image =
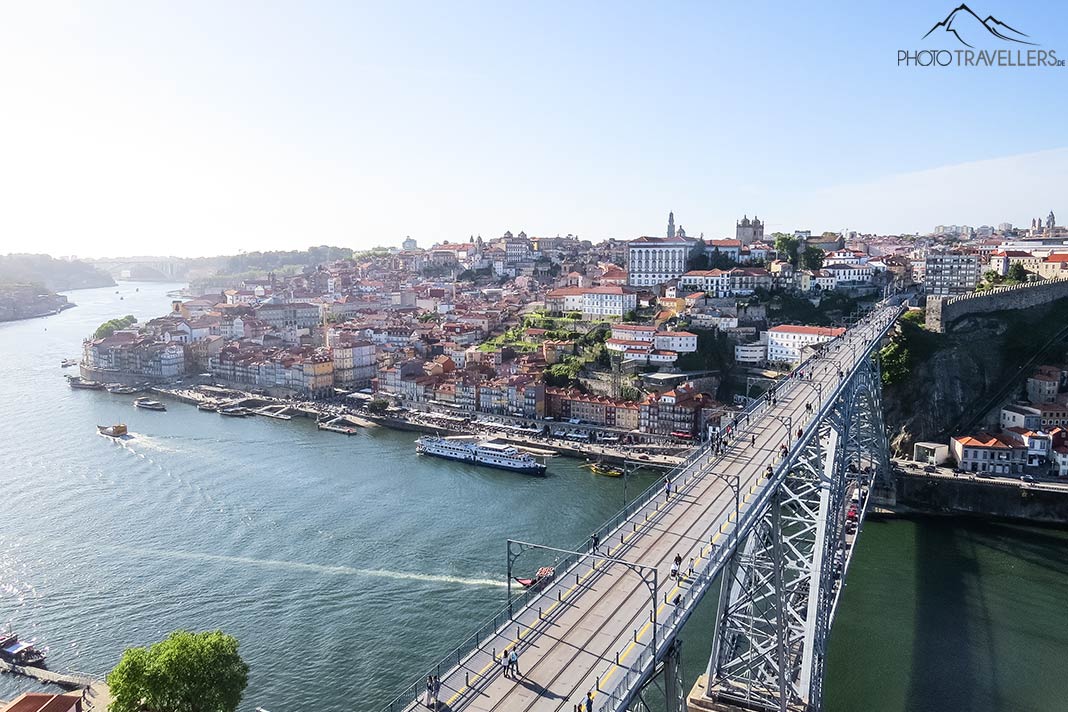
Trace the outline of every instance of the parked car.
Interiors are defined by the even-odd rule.
[[[1022,482],[1030,484],[1035,482],[1035,478],[1029,474],[1025,474],[1020,477],[1020,479]]]
[[[928,465],[923,468],[924,472],[931,473],[937,473],[939,470],[939,468],[933,465]]]

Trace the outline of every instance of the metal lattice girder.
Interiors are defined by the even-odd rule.
[[[869,359],[851,378],[817,426],[793,450],[786,474],[775,490],[758,522],[737,550],[723,576],[715,637],[708,670],[710,694],[720,702],[747,709],[770,710],[819,710],[826,646],[840,583],[845,538],[847,497],[854,484],[883,474],[888,462],[885,431],[882,423],[879,372],[875,359]]]

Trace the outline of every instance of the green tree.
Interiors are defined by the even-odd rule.
[[[1016,282],[1025,282],[1028,278],[1028,273],[1021,263],[1015,261],[1009,268],[1007,276],[1009,280]]]
[[[984,272],[983,275],[983,279],[986,283],[991,284],[995,284],[1001,281],[1001,275],[996,271],[991,269]]]
[[[382,413],[386,411],[389,406],[389,401],[382,399],[375,399],[370,402],[367,407],[370,412],[375,413]]]
[[[796,267],[798,264],[798,252],[800,241],[794,236],[779,232],[776,232],[771,234],[775,241],[774,244],[775,249],[780,253],[787,255],[788,260]]]
[[[804,268],[810,270],[818,270],[822,268],[824,260],[824,252],[819,248],[812,246],[807,246],[804,252],[801,256],[801,261]]]
[[[249,669],[238,653],[238,640],[219,631],[196,633],[178,630],[165,639],[146,648],[131,648],[126,650],[116,667],[108,674],[107,681],[112,699],[108,712],[141,712],[146,709],[155,712],[232,712],[237,709],[247,683]]]
[[[132,315],[129,314],[123,317],[110,320],[100,325],[94,333],[93,338],[103,338],[112,335],[115,331],[127,328],[138,320]]]
[[[704,251],[695,251],[690,253],[687,262],[687,271],[704,270],[709,269],[709,257]]]

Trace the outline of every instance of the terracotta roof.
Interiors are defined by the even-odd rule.
[[[725,276],[730,275],[728,271],[716,269],[711,270],[695,270],[686,272],[681,276],[686,277],[688,276],[693,277],[712,277]]]
[[[682,246],[690,243],[685,238],[675,237],[671,238],[667,237],[660,237],[642,236],[630,241],[632,245],[636,243],[641,244],[650,244],[677,245]]]
[[[1014,443],[1008,442],[996,435],[987,433],[980,433],[974,436],[957,436],[952,439],[966,447],[979,447],[997,449],[1013,449],[1017,447]]]
[[[767,330],[778,333],[792,333],[836,337],[846,333],[846,328],[833,328],[802,325],[780,325]]]
[[[74,709],[81,709],[81,699],[79,694],[69,694],[57,695],[45,693],[25,693],[7,707],[5,712],[67,712]]]

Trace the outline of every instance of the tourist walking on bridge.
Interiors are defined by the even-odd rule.
[[[514,678],[521,675],[519,668],[519,655],[517,651],[517,646],[515,646],[509,655],[508,666],[512,673],[512,677]]]
[[[431,707],[433,692],[433,680],[432,676],[428,675],[426,682],[426,696],[424,705],[429,708]]]

